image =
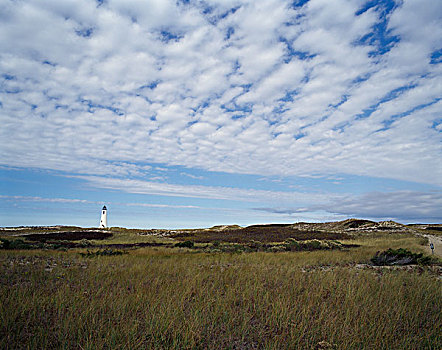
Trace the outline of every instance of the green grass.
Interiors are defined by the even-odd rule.
[[[145,235],[141,235],[137,232],[141,230],[116,229],[111,229],[113,236],[108,239],[104,240],[91,240],[91,243],[96,244],[102,245],[111,244],[123,244],[146,243],[169,243],[174,240],[167,238],[159,236]]]
[[[79,253],[87,250],[72,249],[67,252],[49,251],[0,251],[0,348],[11,349],[27,348],[108,349],[245,349],[254,348],[277,349],[311,349],[324,340],[340,349],[437,349],[442,347],[441,330],[442,283],[430,269],[402,270],[386,270],[357,269],[351,264],[369,261],[376,251],[402,247],[421,252],[423,240],[407,235],[389,235],[350,240],[362,246],[346,250],[323,250],[310,252],[250,253],[245,254],[203,253],[181,248],[144,248],[130,251],[126,255],[81,257]]]

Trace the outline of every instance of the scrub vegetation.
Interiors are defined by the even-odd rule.
[[[195,242],[199,242],[204,243],[216,241],[240,243],[244,243],[253,240],[261,242],[281,242],[291,238],[299,240],[310,240],[313,238],[326,240],[347,239],[351,237],[343,232],[332,232],[328,231],[311,229],[307,230],[301,230],[291,225],[253,225],[243,228],[239,228],[223,230],[216,229],[198,230],[192,230],[180,231],[176,233],[172,233],[171,237],[180,240],[191,240]]]
[[[393,253],[401,258],[412,257],[422,260],[427,239],[408,233],[358,232],[338,241],[317,239],[313,236],[307,241],[292,236],[283,241],[265,242],[250,240],[243,242],[174,240],[169,237],[150,237],[151,243],[164,244],[155,246],[129,246],[122,248],[96,246],[102,240],[90,240],[88,247],[73,247],[63,250],[42,247],[33,249],[0,249],[0,348],[145,349],[427,349],[442,348],[441,311],[442,307],[441,268],[438,258],[425,259],[429,265],[377,266],[370,261],[375,257],[390,257]],[[147,243],[148,236],[140,236],[138,232],[112,230],[113,236],[105,240],[123,241],[118,232],[126,237],[131,236],[127,244]],[[8,236],[7,240],[20,239],[31,245],[32,241]],[[249,247],[232,251],[229,247]],[[310,249],[300,249],[305,244]]]

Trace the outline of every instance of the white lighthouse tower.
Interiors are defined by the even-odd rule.
[[[103,206],[101,213],[100,224],[99,228],[107,228],[107,210],[106,206]]]

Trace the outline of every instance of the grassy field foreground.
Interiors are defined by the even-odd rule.
[[[360,240],[361,247],[347,251],[330,251],[232,254],[226,253],[210,254],[179,249],[147,248],[132,250],[126,255],[83,258],[74,249],[67,252],[45,251],[0,251],[0,348],[9,349],[31,348],[114,349],[230,349],[300,349],[327,348],[348,349],[438,349],[442,348],[441,327],[442,292],[440,280],[424,268],[404,270],[358,268],[354,263],[363,262],[381,245],[418,246],[418,239],[407,237],[386,243],[382,238]]]

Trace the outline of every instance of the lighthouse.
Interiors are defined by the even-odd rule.
[[[99,228],[107,228],[107,210],[106,206],[103,206],[101,213],[100,224]]]

